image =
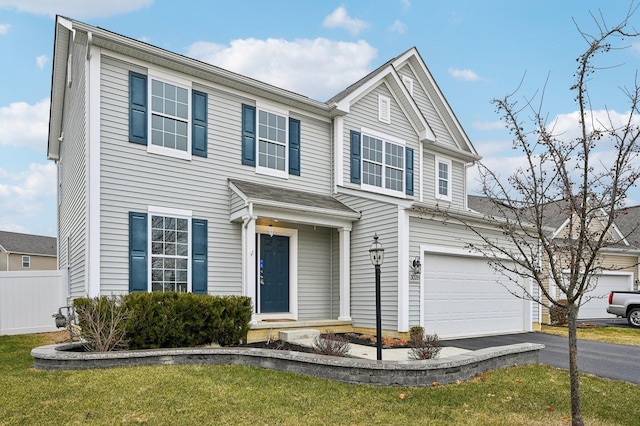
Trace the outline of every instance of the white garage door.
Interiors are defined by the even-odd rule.
[[[593,297],[580,308],[579,315],[579,319],[608,318],[613,317],[605,311],[608,306],[608,296],[610,292],[615,290],[624,291],[632,290],[631,275],[600,275],[597,281],[596,288],[585,295]]]
[[[475,257],[442,255],[426,253],[424,257],[424,309],[425,331],[429,333],[437,333],[440,338],[448,338],[511,333],[528,331],[530,327],[530,317],[531,303],[515,296],[497,281],[506,281],[504,277],[494,272],[484,259]],[[509,288],[521,295],[523,293],[514,283],[509,283]]]

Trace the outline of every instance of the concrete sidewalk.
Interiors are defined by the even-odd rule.
[[[360,345],[351,343],[351,348],[349,352],[350,355],[357,358],[376,360],[377,358],[377,351],[376,347]],[[409,348],[399,348],[395,349],[382,349],[382,360],[397,361],[409,360]],[[470,352],[469,350],[460,348],[447,346],[442,348],[437,358],[435,359],[441,359]],[[288,341],[303,346],[312,347],[316,338],[305,337]]]

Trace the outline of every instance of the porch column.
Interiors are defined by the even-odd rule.
[[[256,266],[256,226],[254,217],[247,217],[244,221],[242,232],[243,246],[243,294],[251,299],[254,311],[252,314],[251,324],[256,324],[257,322],[255,309],[256,307],[256,290],[255,286]]]
[[[343,228],[338,228],[339,236],[339,286],[340,302],[339,320],[351,321],[350,310],[350,235],[351,229]]]

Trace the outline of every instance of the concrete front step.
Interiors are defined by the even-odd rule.
[[[287,342],[291,342],[310,339],[313,340],[320,336],[320,331],[315,329],[296,329],[294,330],[281,330],[279,334],[280,340]]]

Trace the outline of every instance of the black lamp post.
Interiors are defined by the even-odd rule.
[[[376,308],[376,338],[377,360],[382,360],[382,338],[381,315],[381,295],[380,272],[380,267],[383,262],[384,254],[384,249],[378,241],[378,237],[376,233],[373,238],[374,240],[369,251],[371,261],[375,268],[375,276]]]

